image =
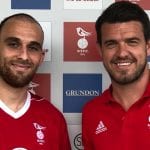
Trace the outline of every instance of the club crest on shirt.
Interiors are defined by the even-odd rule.
[[[43,145],[45,143],[45,139],[44,130],[47,128],[45,127],[44,127],[37,123],[33,123],[34,127],[35,127],[36,131],[37,142],[41,145]]]
[[[25,148],[20,147],[18,148],[14,148],[11,150],[28,150]]]
[[[150,130],[150,114],[148,117],[148,124],[147,125]]]

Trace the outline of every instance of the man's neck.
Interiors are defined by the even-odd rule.
[[[5,83],[0,79],[0,100],[10,109],[15,112],[16,112],[22,108],[24,104],[27,97],[27,87],[20,88],[16,88],[12,87]]]

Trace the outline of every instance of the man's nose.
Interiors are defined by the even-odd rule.
[[[18,54],[18,57],[24,60],[27,60],[29,58],[29,54],[27,49],[24,45],[24,47],[21,47]]]
[[[119,56],[126,56],[128,53],[128,45],[127,47],[126,43],[122,42],[124,43],[119,43],[118,47],[118,51],[117,52]]]

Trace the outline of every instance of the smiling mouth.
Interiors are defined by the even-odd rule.
[[[12,63],[13,67],[14,70],[23,72],[28,70],[30,67],[30,65],[20,64],[13,64]]]
[[[118,65],[116,66],[128,66],[132,64],[131,62],[119,62],[114,64]]]
[[[124,71],[129,69],[135,61],[127,60],[115,60],[117,61],[113,61],[112,64],[114,64],[115,69],[117,69],[119,71],[123,71],[124,69]]]

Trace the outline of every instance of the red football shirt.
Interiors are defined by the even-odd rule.
[[[130,107],[128,111],[125,111],[118,103],[114,101],[111,95],[111,88],[110,88],[104,92],[101,96],[97,97],[93,100],[86,104],[83,110],[82,123],[82,130],[83,142],[85,150],[150,150],[150,84],[149,84],[144,94],[141,99],[140,99],[134,104]]]
[[[1,100],[0,103],[0,150],[71,150],[67,131],[66,123],[62,114],[48,101],[37,96],[33,95],[31,96],[28,92],[28,97],[24,106],[19,111],[15,113],[8,108]]]

